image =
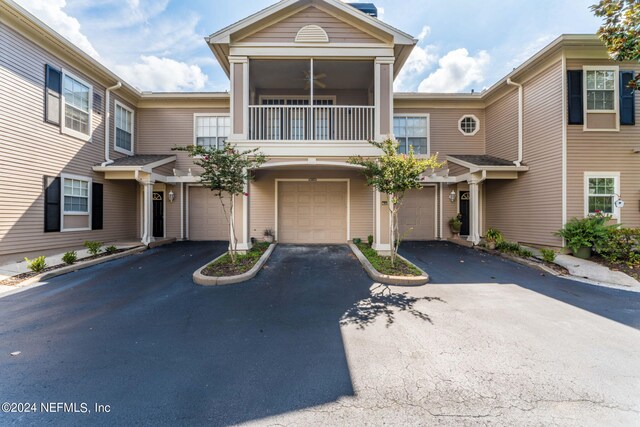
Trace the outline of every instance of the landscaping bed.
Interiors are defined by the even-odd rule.
[[[270,243],[264,242],[256,242],[246,254],[238,254],[236,264],[232,263],[229,253],[225,254],[212,262],[205,268],[200,273],[206,276],[219,277],[234,276],[248,272],[258,261],[270,246]]]
[[[394,276],[421,276],[422,272],[414,266],[408,263],[399,257],[397,257],[394,266],[391,265],[391,258],[387,256],[381,256],[367,243],[361,242],[359,243],[354,243],[376,270],[383,274]]]

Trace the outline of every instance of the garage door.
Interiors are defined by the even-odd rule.
[[[400,231],[404,240],[435,240],[435,187],[425,187],[419,190],[411,190],[405,195],[398,219]]]
[[[283,243],[309,243],[328,244],[345,243],[347,239],[347,182],[310,181],[280,181],[278,185],[278,240]]]
[[[219,200],[209,188],[199,187],[191,187],[189,191],[189,225],[188,236],[190,240],[219,240],[228,241],[229,237],[229,231],[225,217]]]

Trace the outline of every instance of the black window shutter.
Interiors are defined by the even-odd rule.
[[[55,177],[45,176],[43,179],[44,205],[45,209],[44,216],[44,232],[60,232],[61,210],[61,181],[59,177]]]
[[[61,100],[62,78],[61,71],[46,64],[45,71],[45,121],[53,124],[60,125],[61,117]]]
[[[583,115],[583,74],[582,70],[569,70],[567,73],[568,99],[568,124],[583,124],[584,120]]]
[[[92,183],[92,204],[91,208],[92,222],[91,226],[92,230],[103,230],[103,184],[96,183]]]
[[[628,87],[629,83],[634,77],[633,71],[620,71],[620,125],[635,125],[635,101],[634,90]]]

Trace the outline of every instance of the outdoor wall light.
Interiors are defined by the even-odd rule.
[[[175,196],[174,192],[171,190],[168,194],[169,201],[172,203],[174,202]]]
[[[453,189],[449,195],[449,200],[452,202],[450,203],[454,203],[456,198],[456,193]]]

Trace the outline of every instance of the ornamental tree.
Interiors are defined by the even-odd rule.
[[[598,4],[591,6],[591,10],[594,12],[595,16],[603,18],[603,22],[597,33],[606,46],[612,59],[619,61],[640,61],[640,1],[636,0],[601,0]],[[633,89],[637,89],[640,82],[640,75],[636,75],[636,77],[629,83],[629,87]]]
[[[421,189],[420,176],[428,170],[432,171],[443,166],[447,162],[438,162],[437,153],[427,158],[419,158],[414,155],[413,147],[411,146],[408,154],[398,154],[398,143],[390,138],[383,142],[369,141],[372,145],[382,150],[383,154],[376,158],[364,158],[360,156],[352,157],[347,161],[351,164],[362,166],[368,185],[383,193],[388,195],[389,201],[387,205],[390,213],[389,236],[391,251],[391,262],[394,267],[402,236],[400,234],[398,222],[398,216],[406,191],[413,189]]]
[[[233,263],[237,263],[237,239],[235,229],[233,197],[242,195],[249,196],[245,191],[246,186],[253,178],[249,171],[265,163],[268,159],[256,149],[243,151],[238,151],[235,146],[227,142],[221,148],[215,147],[192,146],[175,147],[171,150],[184,151],[192,158],[195,165],[200,167],[204,170],[200,175],[201,182],[210,189],[219,200],[222,206],[226,221],[229,226],[229,253]],[[228,200],[228,205],[224,202]]]

